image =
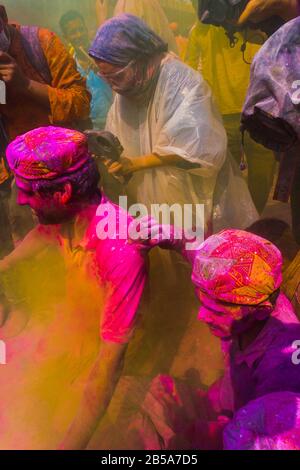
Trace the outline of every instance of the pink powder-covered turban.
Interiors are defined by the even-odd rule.
[[[8,163],[13,173],[18,177],[28,180],[53,179],[72,173],[80,168],[91,159],[85,135],[77,131],[53,126],[38,128],[18,137],[8,146],[6,154]]]
[[[207,239],[200,247],[194,263],[193,280],[200,291],[217,300],[229,303],[245,305],[257,305],[267,300],[280,286],[282,282],[282,257],[280,251],[270,242],[256,235],[239,230],[226,230]]]

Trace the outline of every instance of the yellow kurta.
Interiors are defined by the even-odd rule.
[[[250,65],[244,62],[241,50],[244,40],[241,34],[236,34],[238,41],[234,48],[230,47],[229,40],[225,33],[224,29],[213,26],[205,25],[198,22],[191,31],[185,59],[186,63],[196,70],[200,69],[204,78],[211,87],[219,108],[221,114],[240,114],[242,109],[250,79]],[[247,62],[251,63],[260,46],[256,44],[247,43],[245,54],[245,58]]]

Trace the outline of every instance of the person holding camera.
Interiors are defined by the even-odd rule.
[[[190,66],[196,70],[200,70],[203,76],[210,86],[222,116],[228,139],[229,150],[239,165],[241,161],[241,147],[240,118],[250,79],[250,65],[254,57],[260,48],[260,44],[251,43],[252,38],[257,42],[263,43],[265,37],[263,33],[250,31],[245,33],[235,32],[235,44],[233,48],[225,29],[209,24],[204,24],[198,21],[191,30],[185,61]],[[248,186],[257,211],[262,213],[267,203],[275,172],[275,160],[272,153],[245,135],[244,146],[248,164]]]

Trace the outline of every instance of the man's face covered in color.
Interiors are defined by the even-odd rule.
[[[201,292],[199,294],[199,298],[201,302],[198,319],[206,323],[209,327],[213,335],[223,339],[230,338],[232,334],[233,325],[242,319],[244,315],[243,310],[245,307],[241,306],[222,303],[215,300]]]
[[[58,224],[66,221],[70,218],[72,210],[68,204],[71,196],[71,185],[66,185],[61,191],[57,191],[52,194],[43,194],[33,189],[32,183],[16,176],[16,183],[18,190],[18,205],[26,205],[30,207],[41,224],[46,225]]]
[[[261,305],[253,306],[232,304],[219,301],[214,299],[202,292],[198,292],[198,295],[201,302],[201,306],[199,312],[198,319],[206,323],[209,327],[213,335],[222,339],[226,340],[243,333],[251,327],[255,322],[265,320],[270,316],[273,309],[272,305]]]

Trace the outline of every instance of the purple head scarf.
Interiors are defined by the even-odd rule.
[[[148,27],[146,23],[136,16],[128,14],[122,14],[107,21],[99,29],[89,51],[90,56],[96,59],[120,66],[125,66],[133,60],[145,59],[146,60],[162,52],[167,52],[168,46],[157,34]]]
[[[242,130],[247,130],[253,139],[270,149],[281,154],[280,159],[280,170],[274,198],[283,202],[288,202],[294,178],[295,171],[299,160],[300,132],[300,16],[286,24],[273,34],[256,55],[252,65],[250,85],[242,115]]]
[[[300,450],[300,395],[290,392],[276,392],[261,397],[249,403],[238,411],[232,420],[227,426],[224,431],[224,446],[225,450]]]
[[[246,100],[243,111],[242,122],[243,128],[249,131],[252,138],[269,148],[276,151],[285,151],[300,139],[300,36],[300,16],[286,24],[270,37],[257,54],[254,59],[251,69],[251,78]]]

